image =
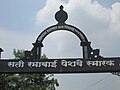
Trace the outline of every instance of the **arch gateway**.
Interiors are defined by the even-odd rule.
[[[56,19],[58,23],[47,28],[40,33],[35,42],[34,44],[33,42],[33,49],[32,47],[31,51],[25,51],[25,57],[22,59],[1,59],[0,62],[0,73],[93,73],[112,72],[120,72],[120,57],[114,57],[106,58],[100,55],[100,50],[98,49],[93,49],[91,46],[91,42],[90,42],[82,31],[76,27],[65,23],[68,17],[68,14],[62,9],[64,8],[61,4],[60,9],[55,15],[55,19]],[[83,57],[81,58],[76,58],[52,59],[41,59],[41,52],[43,45],[43,41],[46,37],[48,35],[51,33],[59,30],[63,30],[71,32],[77,36],[79,38],[80,42],[80,46],[82,47],[83,52]]]
[[[61,4],[60,9],[55,15],[55,19],[59,22],[55,25],[53,25],[47,28],[41,33],[40,34],[37,39],[35,43],[33,43],[34,46],[32,50],[32,55],[36,57],[33,58],[38,59],[41,57],[41,48],[43,47],[43,43],[42,43],[45,37],[51,33],[59,30],[64,30],[69,31],[75,34],[79,39],[81,43],[79,44],[82,46],[83,52],[83,58],[86,59],[96,58],[100,57],[99,54],[99,49],[95,49],[94,51],[90,45],[90,43],[85,35],[81,30],[76,27],[65,23],[65,21],[66,21],[68,17],[67,13],[63,10],[63,6]]]

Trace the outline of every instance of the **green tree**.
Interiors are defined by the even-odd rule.
[[[13,54],[15,57],[15,59],[19,59],[24,58],[25,54],[24,55],[24,50],[19,50],[13,49]]]
[[[59,86],[57,79],[54,79],[53,74],[38,74],[40,73],[36,74],[32,74],[33,73],[29,74],[1,74],[0,77],[0,90],[55,90],[55,86]],[[15,57],[15,58],[20,59],[18,58],[23,58],[24,56],[24,50],[16,50],[14,49],[13,53]],[[43,54],[42,59],[46,59],[47,58],[45,54]]]

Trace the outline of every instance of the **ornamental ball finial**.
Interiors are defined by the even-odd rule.
[[[68,14],[62,9],[64,8],[62,4],[59,8],[61,9],[57,12],[56,11],[55,18],[58,22],[58,24],[64,24],[68,17]]]

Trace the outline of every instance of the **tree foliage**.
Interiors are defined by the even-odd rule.
[[[15,56],[15,60],[16,59],[24,58],[25,54],[24,55],[24,50],[19,50],[13,49],[13,55]]]
[[[45,74],[37,73],[39,74],[34,74],[30,73],[32,74],[0,74],[0,90],[55,90],[55,86],[59,86],[57,79],[54,79],[53,74]],[[14,56],[16,57],[14,58],[20,59],[18,58],[23,58],[24,56],[24,50],[15,50],[14,48],[13,52]],[[47,58],[45,54],[43,54],[42,59],[46,59]]]

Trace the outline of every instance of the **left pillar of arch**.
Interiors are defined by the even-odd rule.
[[[31,58],[36,59],[40,59],[41,57],[41,49],[43,46],[44,45],[40,42],[35,42],[37,43],[33,43],[33,47],[34,46],[32,50],[31,51],[33,57]]]

